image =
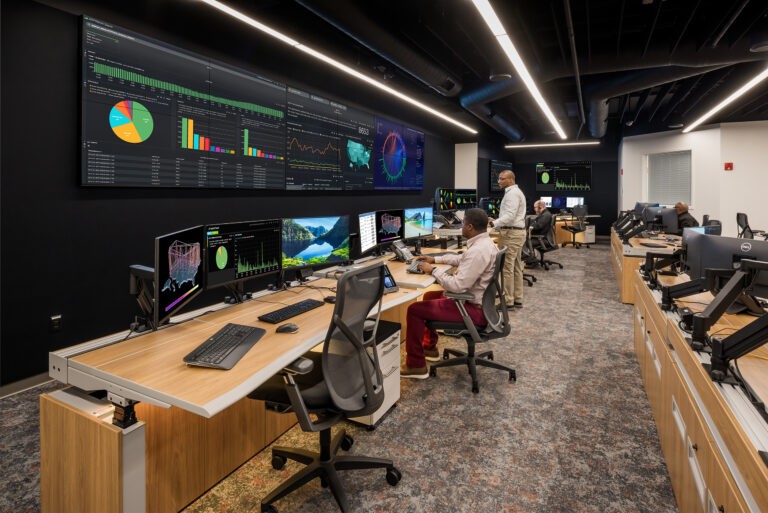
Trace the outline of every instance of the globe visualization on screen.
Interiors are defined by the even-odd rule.
[[[395,131],[388,132],[388,134],[382,146],[381,151],[382,170],[388,183],[394,182],[401,177],[405,169],[406,161],[406,149],[405,144],[400,134]]]
[[[541,173],[540,178],[542,184],[548,184],[550,181],[550,174],[547,172],[545,171]]]

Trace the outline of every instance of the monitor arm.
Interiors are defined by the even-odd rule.
[[[671,254],[650,252],[646,253],[645,263],[640,266],[640,273],[644,280],[649,282],[650,288],[655,288],[658,286],[657,273],[655,272],[669,266],[673,266],[679,262],[684,252],[682,249],[677,249]]]
[[[711,344],[712,349],[710,374],[713,380],[722,381],[728,376],[730,362],[755,350],[768,342],[768,314],[763,316],[734,333],[723,339],[712,337]]]
[[[154,328],[154,311],[155,307],[154,294],[154,269],[143,265],[134,264],[129,266],[129,293],[135,297],[142,314],[141,323],[137,315],[135,322],[131,324],[131,329],[135,331],[140,332]]]
[[[625,243],[630,239],[638,235],[646,229],[646,225],[642,222],[638,222],[637,224],[627,231],[622,234],[621,237]]]
[[[707,332],[720,318],[733,303],[739,298],[754,312],[762,310],[753,298],[743,293],[753,282],[761,270],[768,270],[768,262],[762,262],[751,260],[742,260],[740,269],[734,271],[733,275],[717,294],[704,311],[693,315],[692,343],[703,343],[707,337]],[[714,281],[718,271],[716,270],[708,276],[710,283]],[[737,333],[744,331],[745,327]],[[761,319],[765,319],[765,314]],[[735,356],[730,359],[739,357]]]
[[[684,297],[706,291],[706,278],[698,278],[691,281],[669,286],[663,286],[661,290],[662,292],[662,297],[660,305],[662,310],[671,310],[675,299]]]

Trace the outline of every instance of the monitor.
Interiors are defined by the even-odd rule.
[[[513,170],[513,165],[511,162],[495,160],[490,160],[490,173],[489,177],[490,181],[490,185],[489,190],[492,192],[502,192],[503,190],[498,183],[498,177],[499,173],[505,170]]]
[[[205,236],[203,226],[197,226],[188,229],[160,236],[155,238],[155,262],[154,291],[155,295],[154,322],[155,328],[164,322],[200,293],[204,288],[204,256]]]
[[[424,183],[424,157],[425,137],[423,132],[414,129],[383,118],[375,117],[373,147],[374,181],[374,190],[422,190]]]
[[[641,219],[644,223],[649,224],[657,222],[657,217],[662,207],[653,206],[651,207],[647,207],[642,210],[641,214]]]
[[[376,247],[377,246],[376,227],[376,212],[360,213],[358,217],[359,225],[360,253],[362,254]]]
[[[642,215],[643,210],[647,207],[658,207],[659,205],[658,203],[644,202],[636,202],[634,209],[633,208],[634,212],[638,217]]]
[[[349,216],[297,218],[283,218],[282,223],[282,270],[321,265],[332,262],[341,263],[349,260],[349,240],[350,236],[349,221]]]
[[[381,244],[392,241],[402,239],[404,230],[403,224],[404,210],[387,210],[377,211],[375,216],[376,224],[376,236],[377,244]]]
[[[439,211],[464,210],[476,207],[477,203],[477,193],[476,189],[465,189],[439,188],[436,194],[436,203],[439,207]]]
[[[706,277],[705,269],[739,269],[741,260],[746,259],[768,262],[768,241],[752,240],[703,234],[693,228],[685,228],[683,232],[683,243],[686,248],[686,263],[688,267],[688,273],[692,280]],[[759,274],[752,286],[751,295],[768,299],[768,272]]]
[[[486,197],[480,199],[478,206],[486,212],[488,216],[498,218],[500,205],[502,198],[490,198]]]
[[[690,227],[686,227],[685,230],[691,230],[698,233],[712,235],[721,235],[721,231],[722,225],[705,225],[704,226]]]
[[[570,161],[568,162],[544,162],[536,163],[535,167],[536,175],[536,191],[572,191],[576,192],[589,191],[591,188],[591,162],[587,161]]]
[[[280,254],[281,230],[281,219],[271,219],[211,225],[206,227],[207,268],[206,287],[219,286],[261,275],[279,272],[281,264]]]
[[[404,230],[404,239],[410,239],[432,235],[433,211],[430,206],[423,207],[404,209],[404,219],[405,223]]]
[[[657,215],[659,221],[661,225],[661,231],[668,234],[679,234],[678,221],[678,216],[677,211],[673,208],[660,208]]]
[[[583,205],[584,203],[584,197],[570,197],[570,196],[566,198],[566,208],[572,208],[578,205]]]
[[[567,207],[567,198],[564,196],[553,196],[552,199],[552,208],[561,209],[566,209]]]
[[[548,208],[552,208],[553,204],[552,206],[553,197],[551,196],[542,196],[541,195],[540,200],[544,202],[546,207]]]

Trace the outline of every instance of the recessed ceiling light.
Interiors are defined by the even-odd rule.
[[[515,144],[505,145],[504,148],[507,149],[520,149],[554,147],[584,146],[595,146],[600,144],[599,139],[594,141],[583,141],[560,143],[535,143]]]
[[[683,127],[684,125],[681,123],[674,123],[668,125],[668,128],[674,129],[678,129]]]

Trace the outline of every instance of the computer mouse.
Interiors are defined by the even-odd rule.
[[[293,323],[286,323],[277,327],[276,330],[277,333],[294,333],[298,331],[300,327]]]
[[[326,303],[330,303],[332,304],[336,302],[336,296],[327,296],[323,298]]]

